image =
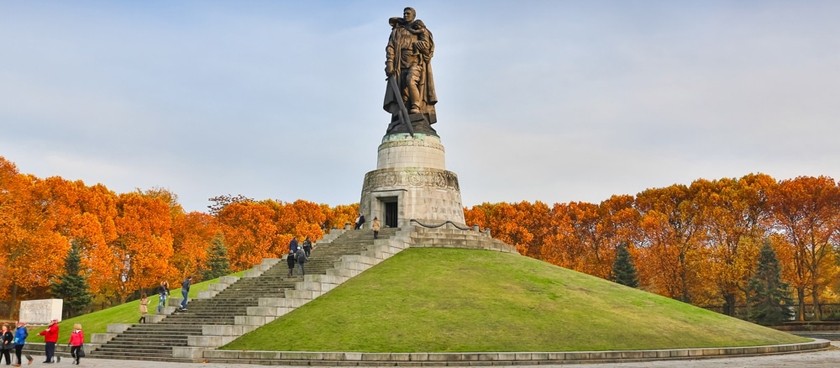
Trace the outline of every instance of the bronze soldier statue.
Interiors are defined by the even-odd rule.
[[[392,114],[391,123],[388,128],[388,133],[417,132],[436,134],[430,125],[436,122],[435,105],[437,101],[430,62],[434,52],[434,42],[431,33],[421,20],[416,19],[416,11],[410,7],[405,7],[402,19],[394,16],[388,20],[392,28],[386,51],[385,73],[389,81],[384,100],[384,109]]]

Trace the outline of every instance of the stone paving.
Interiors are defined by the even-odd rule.
[[[840,341],[833,341],[831,350],[807,353],[765,356],[715,359],[683,360],[625,363],[591,364],[578,364],[551,366],[550,365],[530,366],[532,367],[595,368],[655,368],[668,367],[691,368],[734,367],[741,368],[774,368],[778,367],[833,368],[840,366]],[[98,359],[82,359],[80,366],[99,368],[159,368],[163,367],[182,368],[253,368],[257,365],[245,364],[207,363],[175,363],[165,362]],[[48,365],[41,363],[43,356],[34,356],[35,362],[30,367],[41,366],[71,366],[71,360],[64,358],[60,363]],[[515,366],[519,367],[530,367],[528,366]]]

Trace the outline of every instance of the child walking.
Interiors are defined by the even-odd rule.
[[[139,306],[140,318],[138,322],[139,323],[145,323],[146,321],[146,317],[148,313],[148,298],[144,290],[142,293],[141,291],[141,296]]]

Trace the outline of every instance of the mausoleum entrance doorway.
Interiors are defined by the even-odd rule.
[[[397,198],[390,198],[390,201],[383,200],[385,207],[384,226],[394,228],[398,227],[398,205]]]

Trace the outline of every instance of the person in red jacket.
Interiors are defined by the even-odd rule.
[[[55,354],[55,348],[58,337],[59,331],[58,320],[54,318],[49,325],[46,330],[40,332],[39,335],[44,336],[45,344],[45,348],[46,360],[42,363],[53,363],[53,359]],[[57,361],[61,361],[59,357]]]
[[[76,323],[78,324],[74,324],[74,329],[71,333],[69,341],[69,344],[71,348],[71,356],[76,359],[71,364],[79,365],[80,357],[84,356],[83,347],[84,339],[84,335],[81,324]]]

